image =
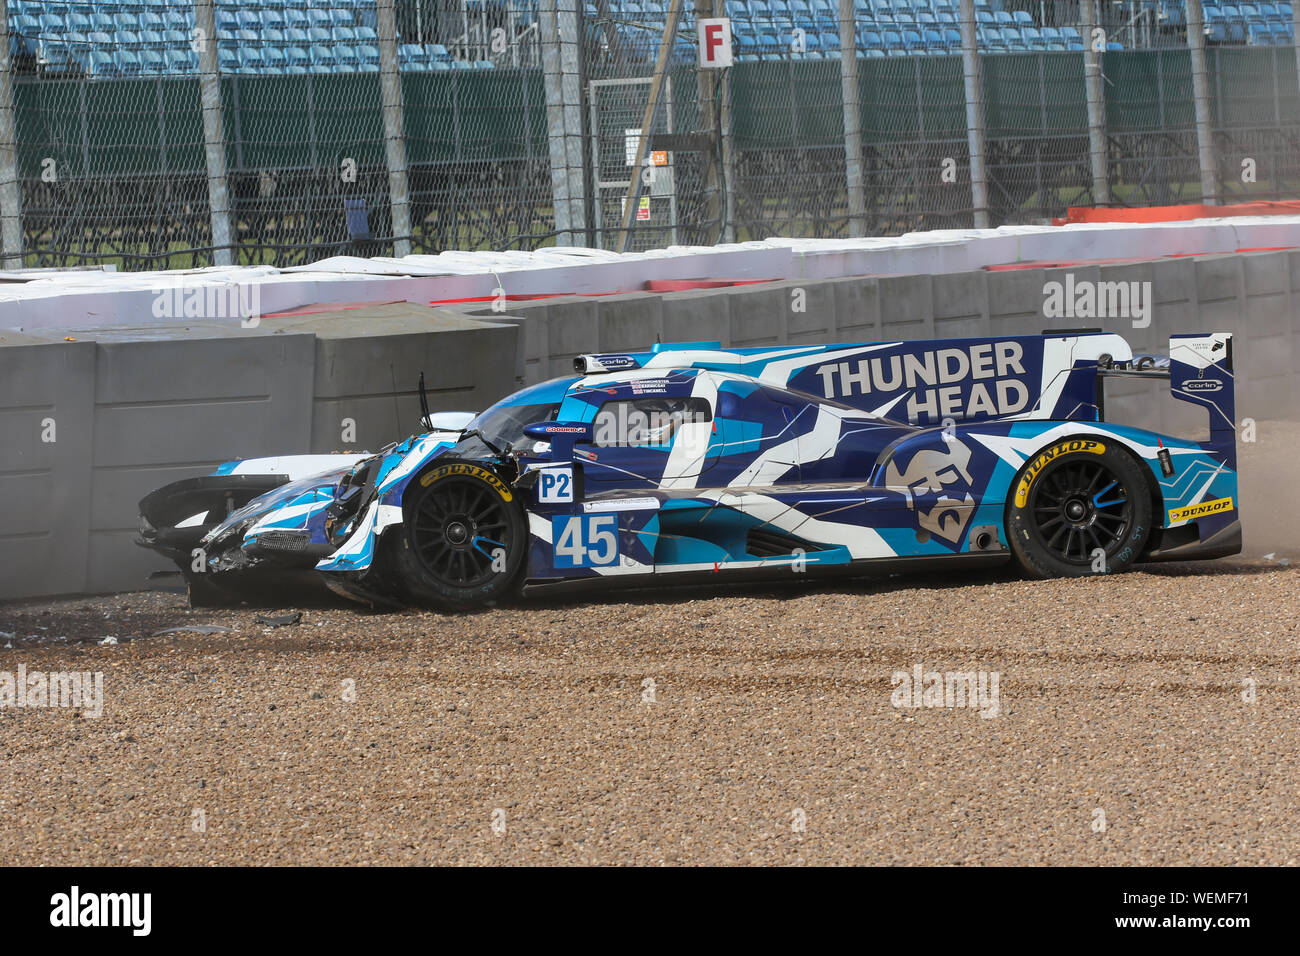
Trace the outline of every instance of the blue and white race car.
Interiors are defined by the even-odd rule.
[[[467,608],[534,590],[603,584],[641,585],[698,578],[807,575],[1017,562],[1029,575],[1044,577],[1120,572],[1138,562],[1212,558],[1240,552],[1231,334],[1175,334],[1167,357],[1135,357],[1122,336],[1072,331],[1031,336],[731,349],[712,343],[661,344],[643,353],[580,355],[574,375],[525,388],[476,416],[454,413],[423,417],[424,431],[373,455],[304,456],[231,462],[210,476],[173,483],[142,500],[140,542],[177,560],[197,604],[277,592],[284,576],[309,574],[341,593],[371,603]],[[1173,397],[1205,408],[1210,420],[1208,441],[1188,440],[1104,421],[1104,381],[1109,376],[1167,377]]]

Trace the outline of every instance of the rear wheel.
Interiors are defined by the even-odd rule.
[[[524,561],[527,536],[523,512],[515,493],[489,468],[466,462],[441,463],[413,482],[405,498],[402,537],[396,542],[394,562],[404,590],[414,601],[446,607],[465,608],[481,605],[512,594]]]
[[[1016,477],[1013,500],[1008,504],[1007,526],[1012,549],[1023,569],[1039,577],[1077,576],[1126,570],[1140,555],[1150,534],[1152,511],[1148,480],[1139,464],[1125,452],[1090,436],[1059,441],[1032,458]]]

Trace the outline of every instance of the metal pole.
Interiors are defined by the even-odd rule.
[[[380,80],[382,100],[386,158],[389,183],[394,256],[401,257],[411,254],[411,226],[408,172],[405,145],[402,91],[397,52],[394,0],[377,0],[377,29],[380,58]]]
[[[845,140],[845,156],[849,235],[853,237],[863,237],[866,230],[866,204],[863,165],[863,143],[861,123],[859,68],[857,53],[853,0],[839,0],[838,5],[843,121]]]
[[[234,255],[227,175],[221,81],[213,0],[195,0],[195,20],[200,42],[199,59],[201,101],[214,265],[221,266],[233,265]]]
[[[1188,0],[1186,7],[1187,37],[1191,60],[1202,199],[1202,204],[1213,205],[1218,204],[1218,187],[1217,166],[1212,133],[1208,81],[1208,72],[1204,36],[1204,24],[1201,0]]]
[[[985,163],[985,145],[981,73],[977,42],[974,0],[960,0],[960,18],[969,157],[974,227],[989,228],[989,217]]]
[[[725,229],[725,211],[722,204],[722,182],[719,110],[714,109],[720,95],[719,69],[697,68],[697,96],[699,108],[700,132],[709,139],[710,151],[702,163],[703,222],[717,228],[717,235],[720,240]],[[706,19],[718,15],[716,0],[694,0],[694,11],[697,19]]]
[[[675,39],[682,7],[682,0],[671,0],[666,26],[659,48],[654,73],[651,81],[647,104],[633,161],[631,179],[625,199],[621,227],[617,243],[617,251],[621,253],[626,251],[635,218],[642,181],[641,173],[644,168],[653,126],[661,100],[661,94],[668,70],[668,64]]]
[[[6,4],[0,4],[0,269],[17,269],[22,267],[21,191],[18,177],[16,124],[11,75],[12,68],[9,31]]]
[[[1297,79],[1300,83],[1300,3],[1292,2],[1293,18],[1293,41],[1295,44],[1295,62],[1297,73]]]
[[[732,104],[731,67],[723,71],[722,79],[720,122],[719,134],[721,141],[723,174],[722,179],[724,190],[724,218],[723,241],[729,243],[736,242],[735,223],[735,198],[738,186],[734,147],[732,136]],[[718,16],[724,15],[723,0],[715,0]]]
[[[552,190],[557,246],[584,245],[586,228],[582,115],[581,71],[578,21],[579,13],[578,0],[539,0],[538,23],[545,94]]]
[[[1102,83],[1101,60],[1100,55],[1093,47],[1093,32],[1097,25],[1095,0],[1081,0],[1081,24],[1085,39],[1083,55],[1085,77],[1093,199],[1095,206],[1108,206],[1111,202],[1108,173],[1104,89]]]

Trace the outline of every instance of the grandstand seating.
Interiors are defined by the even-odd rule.
[[[199,58],[191,47],[195,24],[191,5],[175,0],[0,0],[7,3],[14,53],[33,57],[45,73],[118,76],[195,73]],[[217,0],[218,56],[222,71],[245,75],[375,72],[380,68],[375,0]],[[838,0],[726,0],[725,9],[732,21],[737,59],[743,61],[839,58]],[[853,0],[856,46],[860,56],[953,55],[961,50],[957,0]],[[1082,38],[1076,26],[1039,23],[1025,10],[1008,10],[1004,0],[977,0],[977,37],[982,50],[992,54],[1082,50]],[[1203,0],[1207,41],[1218,44],[1289,45],[1293,43],[1292,3],[1236,3]],[[634,58],[653,58],[668,9],[667,0],[608,0],[607,7],[627,50]],[[493,68],[492,60],[455,60],[444,45],[399,42],[399,69],[410,72]],[[1160,27],[1182,29],[1187,21],[1182,0],[1145,0]],[[674,55],[680,63],[693,59],[692,7],[688,3]],[[514,0],[517,24],[526,25],[536,17],[536,0]],[[600,15],[594,0],[585,0],[589,30]]]
[[[45,73],[110,77],[196,73],[199,59],[193,48],[195,25],[192,5],[179,0],[0,0],[7,3],[13,53],[32,56]],[[221,71],[243,75],[378,72],[380,67],[375,0],[217,0],[218,63]],[[495,68],[492,60],[454,62],[445,45],[403,43],[400,48],[399,68],[405,71]]]

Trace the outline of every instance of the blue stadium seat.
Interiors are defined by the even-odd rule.
[[[311,56],[303,46],[290,46],[284,51],[287,59],[290,72],[308,72],[312,64]]]
[[[330,25],[335,27],[346,26],[352,26],[355,22],[353,15],[350,11],[336,7],[329,11],[329,19]]]
[[[286,43],[284,31],[278,28],[265,27],[262,31],[261,38],[264,47],[278,47],[282,48]]]
[[[147,11],[140,14],[138,20],[139,30],[142,32],[146,30],[160,31],[165,28],[165,22],[162,16],[156,13]]]
[[[311,46],[310,53],[312,65],[317,71],[326,72],[334,72],[337,66],[335,54],[330,47],[319,44]]]
[[[111,34],[116,28],[112,16],[101,12],[97,12],[90,15],[91,24],[93,29]]]
[[[315,44],[330,45],[333,41],[333,37],[330,29],[325,27],[315,26],[307,31],[310,43]]]
[[[118,50],[113,53],[113,58],[117,73],[124,76],[138,75],[142,69],[137,53],[131,50]]]
[[[360,62],[354,47],[346,44],[337,44],[332,47],[338,67],[340,71],[349,72],[355,71]]]
[[[284,30],[285,40],[288,45],[305,47],[311,44],[310,38],[307,30],[299,27],[289,27]]]
[[[241,48],[238,52],[238,71],[243,74],[256,74],[261,72],[263,61],[260,50],[255,48]]]
[[[163,32],[163,38],[166,44],[170,47],[188,47],[191,41],[191,37],[188,33],[175,29],[169,29]]]
[[[331,25],[331,17],[327,10],[316,8],[306,10],[307,18],[311,26],[315,26],[328,29]]]
[[[1015,25],[1019,27],[1023,30],[1024,27],[1034,27],[1034,22],[1033,18],[1028,12],[1021,10],[1017,10],[1012,14]]]
[[[166,67],[162,54],[156,50],[144,50],[139,53],[140,73],[151,75],[159,75],[166,72]]]
[[[192,13],[173,10],[169,10],[165,15],[164,19],[168,29],[172,29],[185,31],[193,28],[194,20]]]
[[[227,48],[220,48],[218,51],[218,67],[221,72],[226,73],[235,73],[239,71],[239,61],[237,53],[233,49]]]
[[[356,39],[358,43],[377,45],[378,41],[377,33],[374,28],[365,25],[355,28]]]
[[[104,50],[92,50],[86,60],[86,72],[93,76],[113,76],[117,74],[117,69],[112,55]]]
[[[272,29],[283,30],[286,25],[286,17],[284,11],[274,8],[269,8],[262,10],[261,21],[264,29]]]
[[[351,45],[356,43],[356,36],[354,28],[345,26],[333,27],[331,33],[334,43],[343,43]]]
[[[283,50],[275,46],[262,47],[263,72],[272,75],[282,74],[287,66],[287,59]]]
[[[286,29],[295,28],[305,30],[310,24],[309,19],[305,10],[292,7],[285,9],[285,17]]]
[[[140,43],[143,47],[155,49],[161,48],[165,46],[166,42],[162,34],[156,30],[143,30],[138,34]]]
[[[173,49],[165,52],[164,56],[168,72],[175,74],[187,74],[197,72],[198,68],[197,55],[190,49]]]
[[[118,30],[113,34],[112,41],[115,46],[123,48],[133,48],[139,46],[140,42],[138,35],[133,32],[126,30]]]

